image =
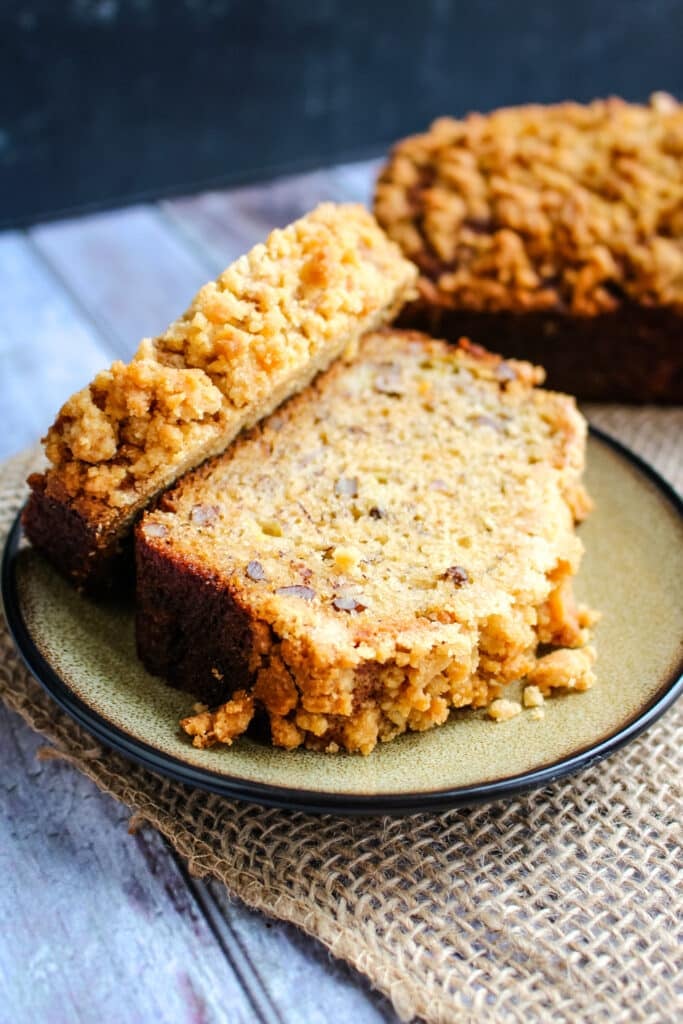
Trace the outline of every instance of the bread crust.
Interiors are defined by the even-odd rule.
[[[614,312],[588,317],[574,317],[561,313],[544,312],[522,313],[491,312],[483,313],[451,309],[423,301],[409,304],[399,315],[397,326],[425,331],[455,342],[464,335],[484,347],[494,341],[504,356],[543,364],[548,374],[548,387],[580,396],[585,401],[612,401],[630,403],[680,404],[683,400],[683,319],[672,310],[626,305]]]
[[[124,591],[130,588],[132,580],[132,535],[123,536],[113,531],[102,530],[102,520],[74,504],[59,486],[59,482],[47,474],[35,473],[28,478],[30,494],[22,515],[22,525],[26,534],[56,568],[78,587],[93,593]]]
[[[170,553],[152,542],[142,534],[136,546],[136,575],[137,579],[136,626],[138,656],[149,671],[165,678],[173,685],[186,690],[206,704],[216,705],[234,691],[252,686],[253,677],[249,670],[249,652],[251,640],[250,619],[229,589],[216,575],[202,569],[178,553]]]

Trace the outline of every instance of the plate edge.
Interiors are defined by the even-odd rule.
[[[683,691],[683,659],[644,707],[596,745],[585,747],[559,760],[517,775],[481,784],[415,793],[389,793],[378,796],[359,794],[340,794],[296,789],[232,778],[190,765],[139,740],[133,739],[120,728],[106,721],[75,695],[39,650],[31,636],[20,609],[15,568],[21,534],[21,507],[7,535],[3,551],[0,586],[4,613],[8,628],[21,659],[30,673],[56,703],[83,728],[105,745],[147,769],[186,785],[222,796],[263,806],[317,813],[356,816],[396,815],[464,807],[499,799],[508,799],[537,788],[542,788],[578,771],[594,766],[645,731],[676,701]],[[683,518],[683,498],[649,463],[609,434],[589,423],[590,435],[613,450],[643,474]]]

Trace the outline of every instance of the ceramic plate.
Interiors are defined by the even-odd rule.
[[[340,813],[394,813],[451,807],[510,795],[551,781],[602,759],[645,729],[676,699],[682,689],[683,555],[682,503],[664,481],[621,445],[594,430],[589,441],[587,483],[596,504],[595,512],[579,530],[587,551],[577,583],[577,597],[604,612],[596,634],[598,683],[589,693],[560,695],[546,702],[544,719],[537,721],[525,713],[506,723],[494,723],[482,712],[457,711],[445,725],[426,733],[406,735],[364,757],[356,755],[329,756],[306,751],[285,752],[243,737],[231,747],[197,751],[178,730],[178,719],[187,712],[192,699],[146,673],[136,659],[132,606],[101,606],[76,594],[34,551],[22,544],[18,520],[7,542],[3,566],[3,593],[10,630],[30,670],[59,704],[98,739],[159,773],[224,795],[270,805]]]

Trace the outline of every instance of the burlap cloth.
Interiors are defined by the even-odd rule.
[[[0,693],[5,702],[51,742],[80,771],[166,835],[197,875],[213,875],[251,906],[296,924],[367,976],[405,1020],[450,1021],[673,1022],[682,1013],[683,970],[679,928],[681,731],[683,707],[672,708],[647,734],[599,766],[523,798],[473,809],[398,818],[345,819],[266,809],[209,795],[160,778],[100,746],[58,709],[20,665],[5,632],[0,635]],[[683,486],[683,411],[590,409],[593,420],[643,454],[675,485]],[[4,533],[24,495],[23,480],[35,455],[28,453],[0,466],[0,531]]]

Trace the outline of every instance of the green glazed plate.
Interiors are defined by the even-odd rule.
[[[445,725],[426,733],[404,735],[366,757],[279,750],[245,737],[229,748],[195,749],[177,727],[179,718],[188,712],[193,699],[146,673],[135,656],[133,604],[116,607],[94,603],[74,592],[35,552],[22,543],[18,518],[7,542],[3,563],[3,596],[9,626],[27,666],[61,707],[101,741],[160,774],[224,795],[269,805],[346,814],[403,813],[463,805],[511,795],[549,782],[601,760],[644,730],[675,700],[683,687],[682,667],[683,577],[683,524],[681,500],[653,470],[616,442],[593,430],[588,445],[587,485],[596,503],[595,513],[579,529],[587,551],[577,583],[578,597],[604,612],[596,633],[598,683],[589,692],[555,697],[545,703],[545,718],[536,721],[527,712],[505,723],[494,723],[482,712],[455,712]]]

